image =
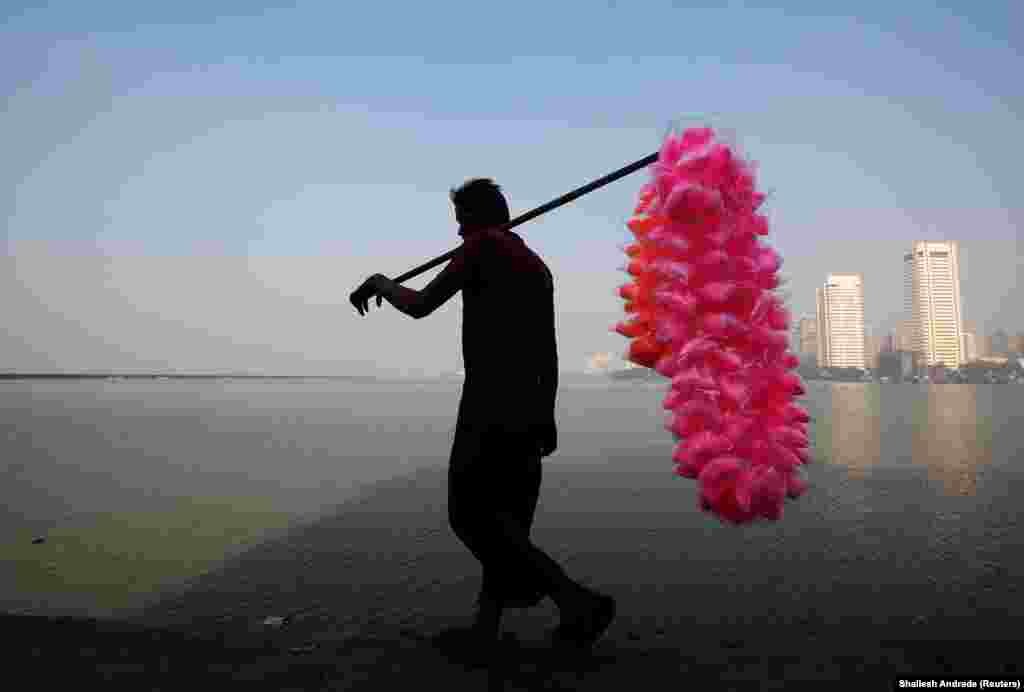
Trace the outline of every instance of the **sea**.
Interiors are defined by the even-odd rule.
[[[343,508],[379,483],[447,465],[462,382],[458,379],[376,380],[370,378],[172,379],[5,380],[0,389],[0,613],[108,615],[130,607],[157,589],[198,575],[260,543]],[[861,532],[866,551],[913,535],[914,545],[955,555],[964,551],[995,566],[1006,584],[1021,576],[1024,500],[1024,386],[809,382],[799,402],[811,416],[812,461],[805,475],[834,536]],[[675,487],[679,505],[695,512],[695,482],[673,475],[671,434],[664,429],[666,383],[577,376],[562,379],[558,396],[559,450],[545,461],[546,468],[615,474],[620,514],[633,511],[632,523],[643,522],[640,497],[651,482]],[[803,498],[787,505],[785,523],[809,506]]]

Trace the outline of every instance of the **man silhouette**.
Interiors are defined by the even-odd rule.
[[[377,273],[365,281],[349,299],[363,316],[371,299],[384,300],[416,320],[432,313],[460,290],[463,296],[462,346],[465,375],[448,473],[448,512],[451,529],[482,564],[483,578],[473,627],[446,632],[469,646],[494,643],[498,638],[503,608],[535,606],[550,595],[559,608],[561,625],[552,633],[552,642],[589,647],[601,637],[614,617],[615,600],[570,580],[558,564],[529,540],[541,483],[541,459],[556,451],[557,433],[554,410],[558,383],[552,276],[546,264],[513,232],[499,228],[510,220],[509,208],[501,189],[490,179],[476,177],[450,193],[463,243],[448,264],[421,292],[406,288]]]

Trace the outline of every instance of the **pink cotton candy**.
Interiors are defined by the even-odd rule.
[[[785,406],[784,413],[788,421],[805,423],[810,421],[810,417],[798,404],[790,403]]]
[[[684,236],[675,231],[671,225],[666,225],[655,229],[649,233],[647,238],[654,247],[660,250],[678,255],[684,255],[690,251],[692,246],[691,242]]]
[[[787,482],[785,477],[773,468],[762,467],[757,469],[752,484],[750,508],[756,515],[769,519],[777,519],[781,517],[782,508],[787,488]]]
[[[753,422],[749,417],[740,415],[732,415],[726,417],[723,423],[723,435],[732,442],[735,448],[744,446],[742,442],[744,437],[750,432]],[[741,396],[740,401],[743,401]]]
[[[701,298],[710,303],[717,304],[727,302],[733,294],[735,290],[735,284],[731,282],[721,281],[719,282],[713,282],[705,285],[699,289],[698,294]]]
[[[768,323],[771,315],[778,307],[777,303],[778,299],[773,295],[769,293],[764,293],[756,300],[750,316],[750,322],[755,325],[772,328]]]
[[[795,472],[801,464],[800,460],[791,449],[783,445],[772,442],[768,444],[769,453],[772,459],[771,466],[785,475]]]
[[[695,339],[683,347],[678,355],[680,362],[688,365],[693,363],[696,359],[701,359],[710,352],[719,346],[714,340],[704,337],[700,337]]]
[[[777,271],[781,265],[781,258],[772,248],[764,247],[759,249],[754,258],[759,271],[764,272],[769,272],[773,273]]]
[[[781,330],[767,329],[761,333],[764,345],[768,348],[781,352],[784,352],[789,343],[789,337],[787,333]]]
[[[734,457],[719,457],[708,463],[701,472],[698,479],[701,485],[702,493],[707,500],[713,504],[718,503],[721,499],[722,494],[730,482],[734,483],[736,478],[743,468],[743,461]]]
[[[681,317],[688,318],[695,315],[698,302],[696,297],[690,293],[673,293],[662,291],[657,291],[654,296],[656,303],[663,307],[676,313]]]
[[[749,222],[739,222],[736,229],[727,241],[722,249],[732,257],[749,259],[752,267],[751,272],[753,275],[757,270],[757,264],[752,256],[753,252],[758,246],[757,236],[755,235]]]
[[[721,196],[716,190],[695,184],[682,182],[674,186],[666,199],[664,210],[666,215],[672,220],[692,223],[715,217],[720,211],[722,204]]]
[[[723,378],[719,383],[719,388],[723,396],[735,406],[738,407],[744,404],[749,396],[750,390],[748,386],[741,382],[735,381],[728,378]]]
[[[658,359],[654,369],[660,374],[671,379],[680,373],[681,367],[677,359],[674,354],[669,353]]]
[[[698,261],[706,270],[711,269],[718,269],[727,267],[729,262],[729,257],[723,250],[711,250],[700,257]]]
[[[687,263],[682,261],[666,258],[659,258],[650,263],[651,270],[671,280],[687,281],[692,273],[692,267]]]
[[[706,453],[697,453],[690,449],[688,440],[684,439],[677,443],[673,456],[673,460],[676,464],[676,473],[684,477],[696,479],[712,458]]]
[[[748,466],[740,471],[736,478],[735,493],[737,503],[745,513],[750,513],[752,498],[755,488],[755,483],[758,473],[756,469]]]
[[[780,285],[779,277],[774,273],[765,271],[767,272],[759,272],[756,277],[755,280],[758,286],[764,290],[772,290],[776,288]]]
[[[799,376],[793,373],[786,372],[780,377],[780,387],[790,392],[795,396],[800,396],[805,393]]]
[[[798,475],[794,474],[787,477],[787,495],[791,498],[798,498],[807,490],[808,484],[801,478]]]
[[[663,401],[663,408],[668,409],[673,409],[682,402],[680,401],[684,394],[679,389],[671,388]]]
[[[712,352],[713,359],[718,370],[727,373],[736,371],[741,369],[744,364],[743,360],[739,354],[733,351],[723,350],[717,350]]]
[[[799,447],[807,447],[809,443],[807,436],[800,431],[789,426],[777,426],[771,432],[772,438],[778,443],[792,449]]]
[[[655,169],[655,186],[657,191],[657,195],[662,211],[664,211],[669,197],[676,186],[685,183],[680,171],[674,169],[666,170],[663,174]],[[654,168],[657,169],[657,163]]]
[[[683,150],[687,152],[691,152],[707,146],[711,144],[714,138],[714,132],[712,128],[708,127],[692,128],[688,129],[682,134],[681,141]]]
[[[687,330],[685,326],[673,320],[667,319],[663,319],[656,324],[655,329],[655,338],[662,343],[672,343],[681,341],[687,334]],[[675,363],[675,358],[670,354],[666,354],[666,358]],[[675,372],[670,373],[661,373],[671,377]]]
[[[678,388],[696,388],[705,386],[707,379],[700,371],[698,367],[686,366],[681,362],[677,356],[677,361],[682,369],[677,374],[672,377],[672,386]]]
[[[790,326],[790,316],[788,311],[782,306],[774,306],[770,311],[767,317],[767,325],[775,330],[782,331],[788,331]]]
[[[672,457],[677,475],[697,480],[699,507],[732,524],[780,519],[786,498],[795,499],[808,487],[798,472],[810,460],[807,415],[793,400],[805,393],[801,379],[794,372],[800,360],[788,351],[791,314],[772,291],[780,285],[781,256],[763,240],[769,231],[768,217],[758,211],[766,196],[756,190],[755,166],[738,158],[729,146],[717,140],[712,128],[694,128],[668,135],[628,226],[638,240],[623,249],[631,259],[626,269],[635,279],[631,286],[618,290],[634,320],[615,329],[632,340],[631,359],[672,379],[662,405],[668,414],[665,426],[676,440]]]
[[[682,404],[670,417],[666,428],[681,436],[690,438],[690,443],[697,444],[694,440],[705,440],[701,444],[710,440],[699,436],[719,427],[721,422],[721,414],[713,407],[702,401],[692,399]]]
[[[725,229],[709,234],[706,237],[709,242],[716,246],[724,246],[731,236],[730,232]]]
[[[674,166],[684,152],[682,139],[675,136],[668,136],[665,140],[659,154],[659,161],[667,166]]]
[[[732,316],[726,313],[711,313],[704,316],[701,322],[702,328],[711,335],[719,337],[724,337],[728,334],[733,322]]]

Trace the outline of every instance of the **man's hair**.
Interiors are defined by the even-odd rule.
[[[506,223],[510,220],[510,211],[506,200],[499,186],[491,178],[475,178],[469,180],[459,187],[451,189],[450,196],[451,200],[456,207],[468,213],[481,223],[491,225],[500,225]]]

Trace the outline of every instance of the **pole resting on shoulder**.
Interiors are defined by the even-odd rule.
[[[566,204],[588,193],[656,162],[659,154],[655,152],[637,161],[534,209],[502,225],[500,230],[509,230],[549,211]],[[409,271],[394,279],[395,283],[402,283],[452,258],[457,250],[452,250],[436,258]]]

